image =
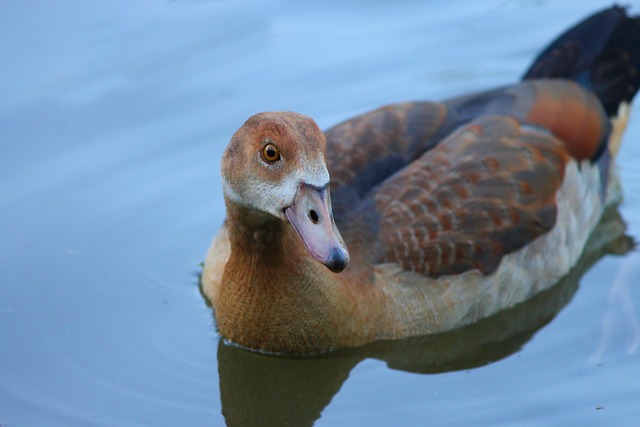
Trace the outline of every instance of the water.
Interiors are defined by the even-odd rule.
[[[232,132],[250,115],[260,110],[294,110],[313,116],[323,128],[384,103],[420,99],[437,99],[515,81],[538,50],[566,27],[609,1],[418,1],[330,2],[308,7],[292,1],[199,1],[96,3],[69,0],[65,2],[5,2],[0,5],[0,260],[0,426],[146,426],[265,425],[370,426],[405,425],[626,425],[640,415],[639,354],[640,257],[636,251],[600,259],[591,269],[523,308],[455,334],[370,347],[314,360],[277,359],[256,355],[220,343],[212,317],[197,288],[199,265],[224,215],[218,170],[220,154]],[[634,110],[619,160],[626,199],[620,210],[630,236],[640,235],[640,175],[634,161],[640,154],[640,109]]]

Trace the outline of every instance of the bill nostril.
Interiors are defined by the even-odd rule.
[[[319,220],[319,219],[318,215],[316,211],[312,209],[312,210],[309,211],[309,217],[314,224],[317,224]]]

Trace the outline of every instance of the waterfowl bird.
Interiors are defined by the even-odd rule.
[[[323,133],[311,118],[292,112],[263,112],[250,117],[233,136],[223,155],[221,169],[227,219],[209,249],[202,274],[202,290],[214,308],[218,329],[224,338],[246,348],[270,353],[308,354],[361,345],[375,340],[396,339],[445,331],[464,326],[514,305],[555,284],[576,263],[589,236],[607,206],[620,200],[613,164],[632,98],[640,85],[640,18],[628,16],[625,9],[615,6],[591,16],[564,33],[539,55],[520,83],[439,102],[410,102],[385,106],[338,124]]]

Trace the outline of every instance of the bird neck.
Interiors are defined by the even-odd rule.
[[[293,349],[311,352],[317,348],[330,348],[336,345],[337,309],[341,304],[333,276],[326,268],[309,257],[302,242],[291,225],[269,214],[226,200],[231,252],[223,274],[216,314],[217,322],[221,333],[228,339],[246,347],[272,352],[289,352]]]

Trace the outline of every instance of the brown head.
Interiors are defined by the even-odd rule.
[[[227,201],[251,209],[263,212],[290,224],[297,232],[311,256],[335,272],[340,272],[345,268],[349,260],[348,252],[333,219],[329,190],[329,176],[325,162],[326,141],[323,133],[310,117],[290,112],[270,112],[257,114],[249,118],[233,136],[223,156],[221,169],[224,193]]]

